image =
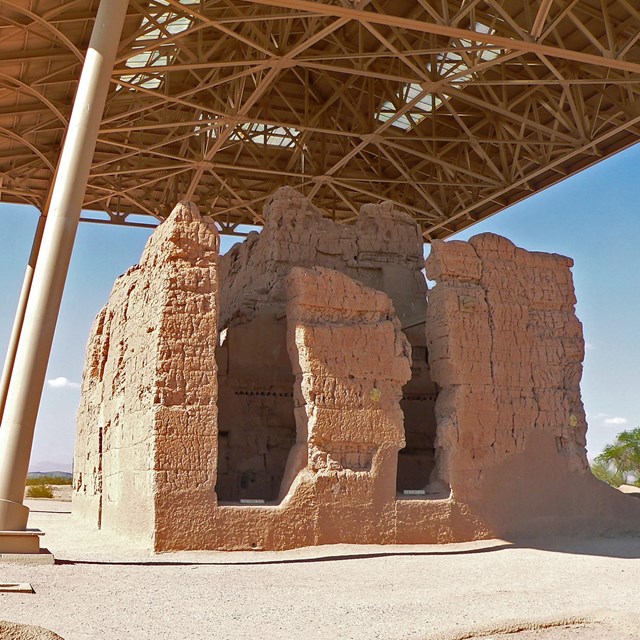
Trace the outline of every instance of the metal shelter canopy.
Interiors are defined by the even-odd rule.
[[[260,224],[263,201],[281,184],[299,188],[332,218],[349,221],[363,203],[385,199],[414,216],[427,239],[447,236],[640,140],[640,5],[637,0],[326,0],[131,0],[83,206],[108,213],[110,223],[132,224],[136,213],[162,219],[179,199],[190,198],[219,223],[223,232],[233,233],[239,224]],[[0,0],[0,201],[32,204],[45,209],[98,4],[97,0]]]

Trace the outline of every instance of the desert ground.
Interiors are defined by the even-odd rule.
[[[402,639],[451,640],[482,638],[489,640],[635,640],[640,639],[640,538],[556,539],[517,542],[500,540],[437,546],[368,546],[338,545],[281,552],[185,552],[155,555],[113,535],[89,529],[73,518],[68,500],[27,500],[31,513],[30,525],[46,531],[43,544],[55,554],[56,565],[0,564],[0,583],[30,583],[36,593],[0,593],[0,620],[42,626],[57,633],[66,640],[120,639],[151,640],[212,639],[397,640]]]

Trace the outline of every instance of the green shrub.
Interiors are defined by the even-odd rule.
[[[72,485],[72,477],[64,477],[48,475],[42,475],[40,476],[31,477],[27,479],[27,486],[48,485]]]
[[[619,433],[614,443],[606,446],[601,454],[596,457],[592,465],[592,472],[600,479],[616,487],[622,484],[633,484],[640,487],[640,427]]]
[[[625,476],[612,465],[600,459],[596,458],[591,464],[591,471],[596,478],[616,488],[625,483]]]
[[[32,498],[54,498],[53,492],[50,486],[43,484],[36,484],[28,487],[27,493],[27,497]]]

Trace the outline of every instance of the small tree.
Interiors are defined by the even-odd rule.
[[[596,477],[616,487],[622,484],[633,484],[640,487],[640,427],[620,433],[613,444],[607,445],[601,454],[596,457],[592,466],[592,471]]]

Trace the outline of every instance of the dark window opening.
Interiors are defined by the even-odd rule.
[[[443,498],[448,496],[448,491],[443,491],[441,484],[435,480],[436,460],[435,442],[437,429],[435,410],[437,391],[435,383],[431,379],[426,346],[414,345],[412,349],[412,378],[404,387],[401,405],[404,416],[404,422],[406,446],[398,452],[397,491],[401,497]]]
[[[222,335],[217,350],[218,374],[218,468],[216,490],[219,502],[263,501],[267,503],[277,501],[289,453],[296,439],[293,393],[294,378],[286,346],[286,320],[265,316],[258,316],[246,323],[229,327]]]

